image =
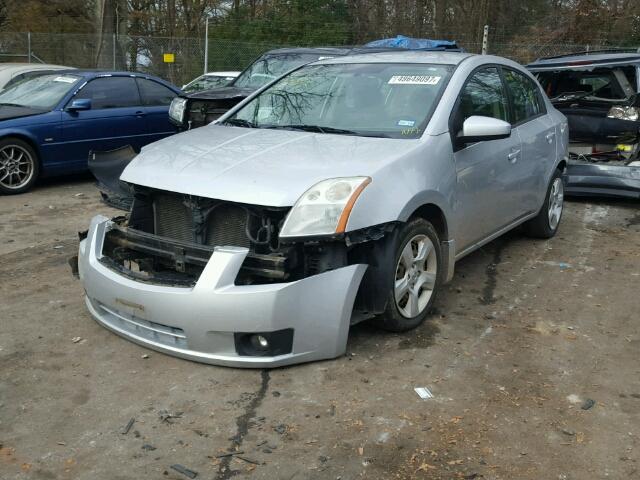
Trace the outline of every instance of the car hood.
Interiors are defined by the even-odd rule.
[[[29,116],[41,114],[44,112],[41,110],[24,107],[4,106],[0,106],[0,121]]]
[[[242,203],[269,206],[292,206],[303,193],[314,184],[328,178],[352,176],[372,176],[375,182],[375,173],[417,147],[420,140],[377,138],[281,130],[257,129],[211,125],[166,138],[148,146],[128,165],[121,176],[121,180],[134,184],[175,192]]]
[[[187,95],[187,98],[197,100],[214,100],[232,98],[245,98],[251,94],[255,89],[230,86],[222,87],[209,90],[202,91]]]

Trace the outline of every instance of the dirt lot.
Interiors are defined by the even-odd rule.
[[[199,473],[197,479],[378,479],[403,478],[454,479],[640,479],[640,229],[640,205],[620,202],[569,202],[558,237],[550,241],[532,241],[515,232],[459,262],[454,280],[443,292],[430,322],[405,335],[390,335],[363,324],[351,330],[347,356],[335,360],[269,371],[236,370],[197,364],[150,351],[118,337],[96,324],[85,311],[80,283],[70,276],[67,260],[76,251],[76,231],[86,228],[91,215],[110,210],[99,203],[91,181],[84,178],[46,183],[27,195],[0,198],[0,479],[187,479],[170,467],[176,463]],[[413,389],[428,386],[435,398],[422,401]],[[135,420],[127,434],[121,433],[131,418]],[[235,450],[245,453],[235,456],[219,456]]]

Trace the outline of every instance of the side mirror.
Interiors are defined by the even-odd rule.
[[[71,104],[67,106],[66,110],[69,111],[73,112],[83,110],[90,110],[91,108],[91,100],[89,99],[76,99],[71,102]]]
[[[470,143],[508,138],[511,136],[511,125],[507,122],[496,118],[481,116],[471,116],[464,121],[462,129],[458,139],[463,143]]]

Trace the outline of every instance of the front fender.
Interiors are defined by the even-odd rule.
[[[428,204],[434,205],[442,211],[447,222],[452,219],[453,199],[456,189],[456,177],[455,166],[451,157],[451,148],[448,134],[430,137],[412,152],[388,165],[373,174],[371,183],[365,188],[353,207],[347,227],[347,232],[389,222],[398,221],[405,222],[419,208]]]

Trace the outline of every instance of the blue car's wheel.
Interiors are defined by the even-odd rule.
[[[39,163],[36,153],[30,145],[22,140],[15,138],[6,138],[0,141],[0,193],[9,194],[17,194],[25,192],[34,184],[38,177],[39,171]]]

